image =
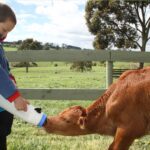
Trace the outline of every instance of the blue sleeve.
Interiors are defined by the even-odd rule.
[[[14,94],[17,90],[17,89],[14,84],[10,78],[8,73],[1,67],[0,68],[0,93],[3,97],[7,98]]]

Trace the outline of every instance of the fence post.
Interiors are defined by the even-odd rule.
[[[111,83],[112,85],[113,79],[112,75],[113,73],[113,62],[111,61],[106,61],[106,88],[108,88]]]

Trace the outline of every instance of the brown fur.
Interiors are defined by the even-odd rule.
[[[76,106],[69,108],[57,116],[48,118],[47,123],[44,127],[47,132],[52,133],[64,135],[71,135],[71,136],[75,135],[96,134],[109,135],[114,136],[114,142],[109,146],[109,150],[128,150],[134,139],[138,138],[147,134],[149,134],[150,130],[150,67],[138,70],[127,71],[121,75],[119,79],[109,87],[104,94],[88,107],[85,109],[80,106]]]

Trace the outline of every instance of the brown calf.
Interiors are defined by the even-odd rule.
[[[53,117],[48,117],[47,122],[44,126],[45,130],[49,133],[64,135],[69,136],[73,136],[89,134],[94,134],[109,135],[114,136],[113,143],[109,146],[109,150],[128,150],[134,139],[141,137],[149,133],[150,129],[150,67],[142,69],[131,71],[127,71],[121,75],[119,79],[108,88],[105,93],[92,104],[88,107],[86,109],[80,106],[74,106],[67,109],[58,115]]]

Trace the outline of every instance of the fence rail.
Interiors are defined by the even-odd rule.
[[[21,93],[26,97],[30,99],[48,99],[67,100],[80,100],[95,99],[101,95],[113,81],[112,76],[113,67],[113,63],[114,61],[135,62],[150,62],[150,52],[146,52],[116,51],[103,51],[83,50],[48,50],[50,51],[44,50],[28,50],[24,51],[12,51],[6,52],[6,56],[7,56],[10,62],[41,62],[60,61],[65,62],[86,61],[106,61],[106,89],[20,89]]]
[[[36,62],[57,61],[73,62],[76,61],[116,61],[135,62],[150,62],[150,52],[142,52],[124,51],[113,51],[87,50],[46,50],[28,50],[24,51],[10,51],[6,52],[7,58],[8,56],[9,61],[14,62],[24,62],[24,61],[29,62],[38,61]]]
[[[43,100],[47,99],[58,100],[93,100],[100,96],[105,90],[106,89],[20,89],[20,91],[26,98],[31,99],[38,99]]]
[[[37,62],[58,61],[66,62],[83,61],[102,61],[109,60],[110,58],[110,56],[109,51],[98,51],[86,50],[82,51],[76,50],[27,50],[25,51],[10,51],[6,52],[7,58],[8,56],[9,61],[16,62],[22,62],[26,61],[27,62],[31,62],[35,61]]]

